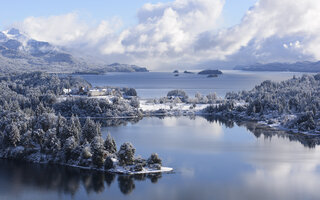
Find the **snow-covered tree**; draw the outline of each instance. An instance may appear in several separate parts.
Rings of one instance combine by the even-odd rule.
[[[162,162],[162,161],[159,157],[157,153],[155,153],[151,154],[152,155],[148,158],[147,162],[149,165],[152,164],[160,164],[161,166]]]
[[[77,144],[74,137],[72,135],[71,137],[67,138],[64,145],[63,146],[64,153],[66,158],[66,162],[67,161],[70,159],[72,159],[73,155],[72,157],[73,152],[78,145]]]
[[[106,150],[107,151],[112,154],[117,152],[117,149],[115,141],[110,134],[109,132],[107,136],[107,137],[104,143],[104,147]]]
[[[55,129],[51,129],[46,132],[45,139],[43,146],[43,148],[47,153],[51,154],[59,152],[61,149],[61,143],[60,141],[56,135],[56,131]]]
[[[121,165],[130,165],[134,163],[134,159],[135,149],[131,143],[129,142],[125,142],[127,143],[122,144],[118,153],[119,161]]]
[[[82,135],[83,139],[81,140],[86,140],[90,143],[96,136],[101,136],[101,132],[100,125],[99,123],[96,123],[88,117],[82,129]]]
[[[104,141],[102,137],[100,136],[96,136],[91,143],[91,148],[93,152],[92,158],[92,162],[95,166],[99,168],[103,166],[105,160],[106,154],[106,152],[104,150]]]
[[[78,143],[80,142],[81,134],[81,128],[82,130],[81,124],[78,117],[76,116],[72,116],[70,119],[69,123],[69,127],[70,135],[74,136],[76,142]]]
[[[15,124],[11,123],[13,124],[11,124],[7,127],[5,135],[5,139],[6,143],[10,146],[14,146],[15,147],[20,141],[20,132],[18,128]]]

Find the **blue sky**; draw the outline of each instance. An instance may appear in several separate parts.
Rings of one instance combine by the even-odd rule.
[[[26,18],[31,16],[36,17],[45,17],[65,14],[66,13],[75,12],[79,13],[82,18],[94,22],[98,22],[102,20],[108,20],[116,16],[121,18],[125,26],[131,26],[137,23],[136,15],[138,10],[146,3],[171,2],[168,0],[89,0],[91,1],[83,0],[56,0],[52,1],[42,0],[0,0],[0,28],[5,29],[15,22],[19,22]],[[227,27],[231,26],[240,22],[241,19],[245,13],[257,0],[227,0],[223,12],[223,16],[224,20],[222,26]]]

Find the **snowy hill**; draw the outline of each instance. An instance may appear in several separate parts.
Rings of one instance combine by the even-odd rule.
[[[116,72],[121,71],[132,72],[147,71],[146,68],[142,68],[134,65],[125,65],[116,63],[111,65],[105,64],[89,62],[86,60],[73,56],[71,52],[64,51],[62,47],[58,47],[44,41],[38,41],[33,39],[22,33],[17,29],[13,28],[9,30],[0,32],[0,72],[25,71],[41,71],[61,73],[84,72],[88,72],[93,70],[103,72]]]
[[[282,71],[301,72],[320,72],[320,61],[316,62],[312,62],[306,61],[305,62],[287,63],[277,63],[259,64],[247,66],[238,66],[234,68],[235,70],[254,71]]]

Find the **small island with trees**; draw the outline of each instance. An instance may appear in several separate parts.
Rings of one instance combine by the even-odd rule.
[[[206,69],[208,70],[203,70],[198,73],[200,75],[207,75],[208,79],[209,78],[219,77],[217,76],[223,74],[220,70],[214,70]]]

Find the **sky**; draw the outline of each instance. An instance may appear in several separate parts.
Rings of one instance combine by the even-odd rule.
[[[278,62],[315,61],[320,59],[320,52],[317,48],[320,44],[320,2],[313,0],[204,0],[95,0],[88,1],[74,0],[57,0],[53,1],[33,0],[12,0],[8,1],[0,0],[0,29],[4,30],[14,26],[34,39],[48,42],[70,49],[80,55],[96,58],[101,58],[106,62],[122,62],[146,66],[151,69],[162,70],[174,68],[181,66],[185,69],[190,69],[206,67],[219,68],[229,68],[239,65],[248,65],[258,63]]]
[[[144,4],[149,3],[170,2],[170,0],[92,0],[88,1],[82,0],[57,0],[53,1],[33,0],[23,1],[25,0],[0,0],[1,7],[0,10],[0,28],[3,30],[9,27],[14,23],[23,20],[28,17],[46,17],[76,12],[81,14],[83,18],[88,18],[85,20],[90,20],[94,23],[103,20],[110,20],[115,17],[121,18],[126,27],[135,25],[138,21],[136,16],[138,11]],[[225,24],[222,26],[227,27],[239,23],[245,12],[258,0],[227,0],[224,8]]]

